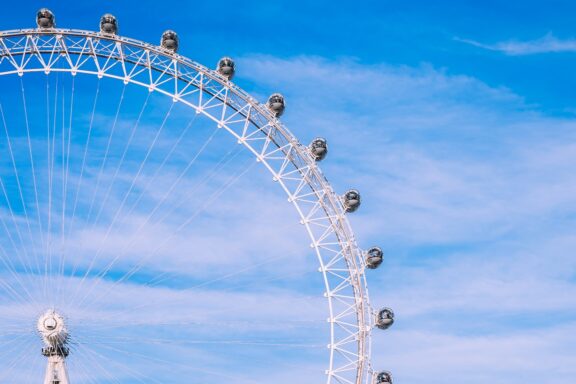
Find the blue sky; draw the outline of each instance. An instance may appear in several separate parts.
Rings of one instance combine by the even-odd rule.
[[[176,29],[181,39],[180,53],[210,67],[223,55],[233,56],[239,65],[235,81],[261,101],[274,91],[283,92],[289,104],[283,121],[303,143],[318,135],[328,138],[331,153],[321,167],[337,191],[358,187],[364,199],[361,209],[350,218],[361,246],[379,245],[385,250],[385,264],[368,277],[373,304],[394,307],[398,320],[392,329],[374,334],[373,366],[392,371],[398,383],[511,383],[529,381],[571,384],[576,373],[576,265],[574,254],[576,135],[573,63],[576,58],[576,33],[573,26],[574,5],[567,1],[363,2],[172,2],[54,2],[7,4],[2,29],[33,27],[35,10],[45,5],[55,12],[59,28],[96,29],[100,14],[111,12],[119,18],[121,35],[156,43],[164,29]],[[264,356],[262,350],[233,347],[167,348],[161,355],[183,360],[169,367],[179,383],[195,369],[241,371],[238,380],[254,382],[263,377],[281,382],[316,382],[321,373],[323,345],[321,299],[315,300],[318,287],[309,272],[316,269],[295,215],[264,172],[255,167],[209,211],[199,216],[199,226],[177,237],[161,263],[150,264],[140,279],[164,272],[169,279],[152,287],[133,285],[116,290],[110,297],[97,297],[93,311],[71,306],[67,315],[78,324],[92,317],[106,317],[106,324],[141,323],[143,330],[113,331],[111,341],[134,340],[139,334],[154,340],[181,338],[194,341],[209,334],[220,340],[239,339],[307,345]],[[181,191],[196,189],[198,198],[210,194],[251,161],[242,153],[224,166],[220,176],[196,187],[194,180],[205,176],[230,149],[226,139],[217,137]],[[135,344],[125,353],[98,345],[84,356],[89,362],[108,352],[122,361],[126,383],[141,382],[128,370],[160,369],[161,363],[140,358],[152,344]],[[101,245],[102,234],[97,224],[72,241],[81,268]],[[119,119],[119,145],[125,141],[146,95],[134,90]],[[160,98],[152,100],[139,139],[144,147],[170,107]],[[217,288],[184,298],[172,289],[223,277],[229,268],[239,270],[249,265],[256,269],[218,282]],[[123,229],[107,240],[101,262],[105,264],[141,220],[137,210],[125,220]],[[102,103],[94,122],[105,133],[111,124],[121,87],[106,83],[111,98]],[[168,226],[150,229],[126,256],[126,266],[118,266],[118,273],[172,229]],[[87,126],[96,83],[87,81],[79,91],[76,125]],[[166,147],[188,121],[185,111],[176,108],[166,126]],[[195,136],[185,136],[195,152],[212,133],[213,126],[194,120]],[[8,300],[1,307],[6,318],[33,319],[36,308],[20,308]],[[122,313],[116,318],[109,318],[124,304],[153,305],[143,314]],[[30,76],[26,81],[28,95],[41,94],[46,80]],[[159,185],[149,197],[152,202],[171,175],[156,175],[151,167],[151,185]],[[195,212],[198,205],[183,192],[172,203],[192,200],[180,213]],[[289,278],[276,284],[253,283],[258,277]],[[0,101],[18,111],[17,103],[4,91]],[[207,316],[180,311],[185,307],[202,307]],[[2,80],[3,87],[18,93],[17,82]],[[125,167],[119,179],[134,172],[136,162]],[[195,252],[213,256],[199,261],[187,256]],[[234,313],[236,322],[222,316],[222,310]],[[17,113],[7,121],[12,128],[19,122]],[[269,325],[282,318],[284,331]],[[71,366],[79,376],[83,370],[71,360]],[[112,189],[112,196],[127,185],[121,183]],[[3,155],[2,171],[12,163]],[[170,328],[157,325],[168,316]],[[41,369],[44,360],[39,355],[34,363]],[[294,226],[278,217],[293,217]],[[242,359],[268,362],[249,365]],[[103,209],[103,221],[114,212]],[[98,290],[106,288],[106,282],[95,283]],[[207,371],[201,379],[214,380]],[[111,175],[105,172],[103,186]]]

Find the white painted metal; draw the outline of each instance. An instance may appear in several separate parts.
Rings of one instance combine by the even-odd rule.
[[[371,383],[373,374],[370,364],[370,334],[373,327],[374,313],[370,306],[364,273],[365,267],[363,253],[358,247],[339,195],[335,193],[317,165],[312,155],[267,108],[220,74],[173,52],[136,40],[86,31],[62,29],[28,29],[0,32],[0,76],[13,75],[21,76],[29,72],[68,72],[72,75],[85,74],[111,78],[139,85],[172,98],[176,102],[181,102],[210,119],[233,136],[261,162],[285,192],[299,214],[302,223],[309,235],[320,265],[319,271],[323,274],[329,311],[328,321],[331,333],[329,347],[329,363],[326,371],[328,383],[335,382],[352,384]]]
[[[46,369],[45,378],[42,384],[69,384],[68,374],[66,369],[65,356],[54,355],[48,357],[48,364]]]
[[[68,338],[68,332],[65,325],[64,318],[59,314],[53,310],[49,310],[38,319],[37,326],[38,331],[43,341],[45,346],[42,350],[43,354],[48,358],[48,361],[43,384],[69,384],[68,377],[65,361],[68,351],[66,346]]]

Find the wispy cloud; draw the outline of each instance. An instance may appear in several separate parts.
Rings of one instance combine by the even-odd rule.
[[[332,61],[316,57],[279,58],[268,56],[252,56],[238,60],[239,82],[247,80],[261,84],[259,99],[276,90],[286,95],[289,107],[282,119],[304,143],[316,136],[327,136],[331,153],[320,165],[338,192],[357,186],[365,198],[361,210],[350,217],[362,247],[378,244],[385,248],[386,260],[381,269],[369,273],[373,306],[391,305],[397,312],[397,324],[387,332],[375,334],[374,367],[392,370],[400,381],[431,382],[512,382],[531,363],[530,377],[546,377],[559,383],[570,383],[570,368],[563,374],[552,374],[551,355],[567,362],[573,333],[575,289],[572,273],[576,267],[569,251],[576,246],[573,234],[574,193],[575,126],[572,120],[548,117],[526,105],[522,97],[505,88],[493,88],[468,75],[453,76],[431,66],[407,67],[382,64],[367,66],[350,60]],[[122,168],[115,184],[111,177],[119,159],[112,159],[97,190],[91,191],[100,161],[92,162],[83,184],[88,193],[81,198],[81,215],[94,197],[103,208],[101,221],[92,226],[93,217],[80,219],[69,243],[72,261],[83,269],[101,248],[95,269],[100,270],[122,250],[121,257],[105,280],[91,275],[79,285],[81,272],[63,282],[80,298],[90,296],[85,305],[65,310],[73,323],[95,323],[93,337],[98,337],[97,325],[112,327],[96,347],[99,354],[113,353],[122,363],[121,371],[175,368],[137,355],[158,356],[146,348],[156,347],[165,358],[182,364],[174,375],[182,377],[207,360],[234,371],[249,366],[241,378],[274,376],[276,382],[293,382],[291,363],[300,368],[308,353],[269,353],[253,350],[247,355],[233,355],[238,349],[194,346],[198,331],[229,341],[255,330],[260,337],[289,335],[296,323],[325,317],[320,288],[306,278],[290,281],[273,279],[310,269],[320,279],[305,236],[284,196],[271,186],[269,174],[255,171],[239,181],[189,227],[176,231],[242,165],[241,161],[195,188],[222,153],[212,148],[163,205],[159,219],[177,205],[177,212],[166,220],[138,228],[178,175],[179,163],[155,175],[155,170],[174,138],[162,136],[162,148],[150,158],[149,165],[135,182],[135,191],[110,236],[105,235],[155,130],[143,126],[130,163]],[[144,263],[148,273],[120,284],[110,283],[170,236],[170,240],[157,255]],[[4,297],[2,313],[9,317],[29,318],[31,310]],[[183,142],[178,160],[189,158],[191,149],[202,145],[197,130]],[[146,344],[121,345],[122,337],[135,337],[134,331],[146,336]],[[175,284],[153,284],[150,280],[167,271]],[[217,282],[187,292],[181,289],[213,278]],[[121,124],[118,145],[130,135],[130,124]],[[322,373],[314,364],[323,361],[323,347],[309,364],[321,377]],[[245,364],[243,356],[257,357],[269,364]],[[44,295],[40,278],[34,286],[34,295]],[[128,208],[144,192],[142,203],[133,211]],[[166,347],[161,340],[174,338],[176,330],[178,342]],[[276,261],[244,272],[243,268],[272,260]],[[26,155],[24,140],[15,146]],[[70,189],[80,182],[71,174]],[[105,134],[94,147],[105,146]],[[54,174],[55,185],[61,184],[61,175]],[[313,382],[307,372],[300,382]],[[106,187],[111,185],[111,196],[105,200]],[[12,277],[5,273],[4,281],[13,284]],[[525,360],[509,363],[516,355]]]
[[[384,65],[364,66],[348,61],[336,63],[317,58],[304,57],[285,60],[268,57],[253,57],[243,63],[250,75],[284,91],[290,103],[286,116],[299,133],[326,135],[332,150],[322,166],[336,187],[358,186],[365,197],[363,208],[351,218],[362,244],[382,244],[387,257],[382,269],[369,276],[373,304],[395,307],[398,319],[394,329],[374,335],[375,366],[392,370],[401,381],[436,383],[470,381],[504,383],[516,380],[519,370],[531,377],[547,377],[556,363],[547,356],[557,356],[566,363],[570,358],[576,287],[572,275],[575,265],[570,250],[576,246],[572,232],[576,182],[570,171],[576,163],[573,120],[550,117],[525,104],[521,96],[507,89],[490,87],[471,76],[452,76],[431,67],[411,68]],[[571,383],[573,371],[554,372],[554,382]],[[540,367],[538,361],[546,361],[547,368]]]
[[[576,39],[561,39],[556,37],[551,33],[537,39],[525,41],[511,40],[490,44],[482,43],[474,40],[456,37],[454,40],[488,50],[497,51],[512,56],[531,55],[535,54],[569,52],[576,52]]]

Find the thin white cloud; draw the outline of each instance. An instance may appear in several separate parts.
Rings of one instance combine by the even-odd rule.
[[[574,323],[575,287],[573,279],[574,262],[570,250],[574,249],[573,220],[576,182],[571,171],[576,163],[574,120],[546,116],[524,102],[522,97],[504,88],[493,88],[469,76],[452,76],[430,67],[406,68],[383,65],[363,66],[353,62],[329,62],[320,58],[301,57],[288,60],[256,56],[240,62],[250,78],[282,91],[290,103],[285,115],[298,134],[327,136],[331,152],[321,165],[336,188],[358,187],[365,198],[361,209],[350,218],[362,245],[381,244],[387,257],[381,269],[368,274],[374,306],[389,305],[397,311],[397,323],[389,331],[375,334],[374,355],[375,368],[391,370],[400,381],[433,383],[458,382],[513,382],[524,367],[527,375],[569,384],[573,374],[569,369],[549,375],[556,362],[548,356],[559,356],[564,363],[570,359],[570,323]],[[539,367],[537,361],[545,361],[545,367]]]
[[[555,373],[551,356],[558,356],[566,363],[574,329],[569,324],[576,294],[572,278],[574,241],[570,217],[576,205],[574,194],[574,122],[545,116],[525,105],[521,97],[504,88],[493,88],[470,76],[452,76],[429,66],[413,68],[384,65],[365,66],[349,61],[335,62],[319,58],[301,57],[291,59],[257,56],[239,60],[239,81],[247,77],[266,88],[264,94],[279,90],[286,95],[289,105],[283,120],[305,142],[316,135],[328,137],[331,153],[320,165],[337,190],[358,186],[364,198],[361,210],[350,217],[362,247],[378,244],[385,249],[385,264],[368,275],[373,306],[391,305],[397,312],[397,324],[387,332],[375,334],[374,368],[392,370],[401,382],[513,382],[529,362],[545,361],[544,366],[534,363],[529,376],[563,383],[571,372]],[[156,324],[161,320],[172,322],[185,342],[194,331],[194,321],[203,322],[211,315],[214,334],[220,335],[235,329],[240,335],[252,319],[254,328],[267,332],[279,327],[283,333],[307,315],[323,315],[321,291],[294,283],[289,291],[263,281],[262,292],[245,288],[244,282],[225,279],[200,291],[198,295],[187,295],[176,288],[147,287],[137,281],[113,286],[107,281],[97,281],[90,312],[72,308],[66,313],[80,323],[86,317],[108,324]],[[198,225],[176,237],[162,254],[147,265],[153,271],[179,271],[196,279],[226,275],[254,262],[265,261],[270,255],[307,248],[305,237],[296,235],[297,226],[276,234],[290,209],[283,196],[269,193],[269,175],[250,175],[259,188],[242,181]],[[134,233],[144,217],[140,211],[122,217],[122,225],[103,243],[102,227],[97,226],[73,239],[74,256],[82,266],[96,249],[105,248],[101,268]],[[173,232],[178,220],[189,215],[222,179],[217,179],[184,205],[173,222],[146,228],[122,261],[129,265]],[[246,275],[257,280],[300,270],[303,257],[296,256]],[[179,345],[160,349],[167,359],[209,360],[215,355]],[[105,206],[104,219],[113,215],[135,164],[119,176],[122,181],[112,191],[110,206]],[[160,175],[147,193],[148,202],[156,202],[174,174],[167,172]],[[168,205],[186,198],[200,172],[187,179]],[[251,377],[265,377],[276,365],[250,365]],[[147,303],[158,303],[157,311],[120,313]],[[317,306],[299,305],[299,291],[304,295],[315,293]],[[8,315],[31,312],[8,303],[0,310]],[[145,188],[150,172],[145,172],[136,187]],[[514,320],[520,318],[541,320],[529,326]],[[275,382],[311,381],[277,376]],[[148,369],[143,362],[141,358],[130,367]],[[71,284],[84,294],[90,285]],[[293,368],[275,370],[277,375],[293,372]],[[231,359],[225,366],[237,370]],[[509,361],[517,355],[526,361]],[[175,297],[180,306],[169,305]],[[213,361],[222,363],[223,354]],[[110,183],[107,174],[102,185]]]
[[[514,330],[504,334],[496,335],[477,334],[473,335],[456,335],[441,331],[419,330],[418,331],[405,329],[376,337],[375,343],[388,348],[379,348],[380,354],[375,356],[375,363],[383,367],[397,366],[395,378],[403,382],[421,382],[436,384],[462,382],[476,384],[487,383],[506,384],[512,382],[532,381],[536,378],[546,381],[552,379],[554,383],[565,384],[573,383],[573,378],[576,373],[573,357],[572,347],[575,341],[575,325],[561,326],[545,330],[536,329],[525,333],[519,333]]]
[[[482,43],[474,40],[456,37],[454,40],[484,49],[500,52],[512,56],[531,55],[535,54],[569,52],[576,52],[576,39],[562,39],[555,37],[551,32],[542,37],[534,40],[523,41],[513,40],[500,42],[493,44]]]

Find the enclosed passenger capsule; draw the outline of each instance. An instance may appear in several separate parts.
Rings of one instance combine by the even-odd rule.
[[[356,190],[348,190],[343,197],[343,203],[345,210],[345,211],[350,213],[356,211],[360,205],[361,204],[361,200],[359,192]]]
[[[217,71],[223,76],[229,80],[231,80],[233,77],[235,73],[235,64],[233,60],[229,57],[222,57],[218,62],[217,67]]]
[[[328,152],[327,143],[325,139],[323,138],[315,138],[311,143],[309,147],[312,155],[316,161],[320,161],[324,159],[326,156]]]
[[[366,267],[370,269],[376,269],[382,263],[383,259],[383,251],[378,247],[371,247],[366,253]]]
[[[167,30],[162,34],[161,41],[161,46],[164,48],[173,52],[177,52],[179,44],[179,41],[178,36],[175,32],[171,30]]]
[[[37,13],[36,21],[37,23],[38,28],[43,29],[55,28],[55,19],[54,15],[50,10],[46,8],[41,8]]]
[[[100,32],[104,34],[114,35],[118,33],[118,23],[116,17],[111,14],[106,14],[101,17],[100,22]]]
[[[375,376],[374,383],[377,384],[391,384],[393,383],[391,373],[387,371],[380,371],[382,372],[378,372]]]
[[[386,329],[390,327],[394,322],[394,314],[391,308],[382,308],[378,313],[376,317],[376,324],[375,322],[376,327],[380,328],[381,329]]]
[[[275,117],[280,117],[283,113],[285,109],[285,103],[284,98],[281,94],[277,93],[273,93],[269,98],[267,102],[267,107],[271,110]]]

